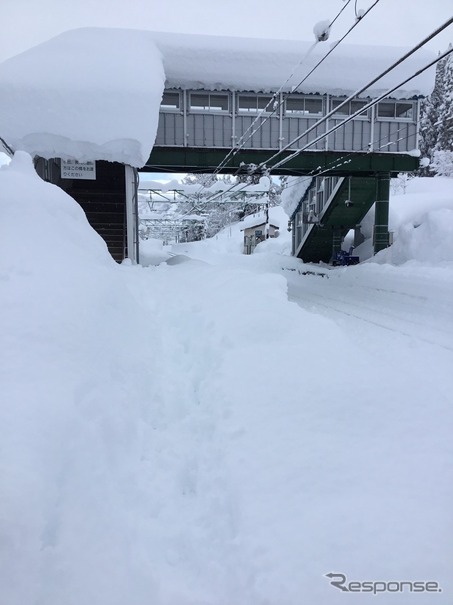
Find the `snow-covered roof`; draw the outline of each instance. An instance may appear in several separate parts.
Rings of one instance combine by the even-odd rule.
[[[238,193],[253,194],[268,194],[271,183],[270,177],[262,176],[257,184],[252,184],[237,183],[233,185],[229,182],[221,180],[216,180],[210,185],[202,185],[199,183],[185,183],[176,180],[172,180],[165,183],[151,180],[145,182],[143,189],[147,190],[158,191],[164,193],[176,191],[189,195],[203,193],[203,195],[208,196],[223,192],[227,193],[231,192],[231,196]]]
[[[178,87],[219,90],[248,90],[258,92],[278,91],[293,71],[293,76],[283,88],[283,92],[290,92],[331,48],[335,41],[320,42],[313,48],[313,43],[305,41],[254,39],[201,35],[149,32],[162,54],[166,76],[166,87]],[[402,56],[408,50],[400,47],[388,47],[352,45],[341,43],[313,74],[307,80],[301,88],[301,92],[312,93],[350,94],[365,84]],[[423,49],[364,94],[377,97],[436,57]],[[434,83],[434,73],[431,69],[392,95],[403,98],[431,93]],[[303,62],[295,69],[303,57]]]
[[[47,157],[73,158],[80,161],[98,159],[121,162],[141,167],[147,161],[155,140],[160,103],[164,86],[216,90],[222,89],[260,91],[277,91],[290,74],[295,74],[282,90],[290,91],[329,49],[330,42],[318,43],[314,48],[310,42],[268,40],[162,33],[120,29],[84,28],[68,31],[0,64],[0,134],[12,148]],[[341,44],[304,84],[300,92],[344,94],[353,92],[403,54],[403,48],[353,46]],[[386,90],[427,62],[427,55],[419,53],[367,93],[372,97]],[[403,97],[430,93],[433,83],[433,73],[426,73],[410,83],[409,87],[393,95]]]
[[[267,220],[266,216],[265,211],[261,210],[251,215],[246,216],[241,223],[242,224],[241,231],[261,225],[266,224]],[[269,222],[274,228],[279,229],[280,223],[278,212],[275,207],[269,208]]]
[[[261,226],[263,226],[263,227],[267,224],[265,218],[264,221],[261,217],[261,219],[257,219],[250,224],[240,229],[243,231]],[[280,225],[276,225],[272,222],[270,222],[269,225],[271,227],[278,230]]]
[[[117,161],[135,166],[145,165],[154,144],[165,77],[160,54],[152,38],[147,32],[129,30],[88,28],[69,31],[0,64],[0,135],[14,149],[45,157],[73,158],[80,161],[93,160]],[[147,78],[143,78],[142,59],[146,64]]]

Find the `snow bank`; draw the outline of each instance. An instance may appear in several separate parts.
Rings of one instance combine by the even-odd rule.
[[[163,247],[163,241],[151,238],[145,240],[141,239],[139,244],[140,246],[140,254],[139,252],[140,263],[142,266],[157,265],[169,259],[170,253]]]
[[[53,157],[72,158],[82,161],[95,160],[117,161],[139,167],[146,163],[154,144],[158,122],[158,115],[165,77],[160,54],[150,36],[146,32],[115,29],[87,28],[66,32],[7,61],[0,65],[0,133],[13,149],[18,149],[47,158]],[[143,77],[143,64],[146,64],[146,78]]]
[[[171,247],[172,251],[177,254],[187,254],[192,258],[217,265],[228,266],[232,263],[247,268],[249,263],[249,258],[243,254],[244,244],[244,236],[243,229],[256,224],[266,222],[265,210],[248,215],[245,219],[227,226],[213,237],[197,242],[176,244]],[[269,208],[269,222],[280,228],[279,236],[259,243],[255,249],[254,254],[260,253],[265,254],[269,252],[279,255],[284,254],[289,255],[291,250],[291,235],[287,230],[287,217],[281,206]],[[268,255],[263,265],[267,269]],[[275,263],[280,264],[280,259],[276,257]],[[144,249],[146,255],[146,243]]]
[[[301,605],[301,594],[307,603],[331,603],[337,593],[323,574],[343,571],[352,580],[438,580],[444,591],[434,599],[441,605],[451,602],[451,539],[448,531],[451,499],[451,352],[396,337],[389,345],[382,335],[375,336],[376,324],[360,323],[360,330],[343,331],[340,324],[287,301],[286,273],[299,281],[299,295],[312,306],[305,280],[316,280],[328,289],[346,273],[352,285],[361,271],[377,276],[392,272],[400,285],[403,269],[371,266],[332,271],[332,279],[301,275],[295,269],[301,262],[272,254],[225,256],[231,267],[191,261],[145,269],[113,263],[102,240],[92,231],[77,204],[57,188],[38,180],[29,157],[19,152],[11,164],[0,169],[0,257],[2,337],[0,427],[1,500],[0,583],[6,605],[150,605]],[[357,595],[340,594],[339,603],[357,603]],[[362,285],[372,299],[375,277]],[[394,595],[379,594],[380,604],[394,603]],[[431,604],[431,595],[418,594],[419,604]],[[368,347],[359,346],[351,335],[363,337]],[[331,302],[332,290],[321,299],[324,307]],[[426,356],[434,360],[433,367],[426,371]],[[222,241],[213,237],[211,251]]]
[[[30,156],[18,151],[10,165],[0,169],[0,253],[2,358],[0,365],[1,386],[0,429],[2,478],[0,512],[2,538],[0,546],[2,601],[11,605],[45,603],[49,605],[95,603],[145,602],[145,595],[153,594],[153,574],[140,574],[140,552],[129,561],[128,548],[136,527],[131,508],[127,506],[132,471],[140,436],[137,407],[146,362],[134,357],[141,338],[140,316],[121,279],[126,269],[114,263],[103,240],[91,229],[80,206],[58,188],[42,181],[35,173]],[[132,577],[135,596],[130,595]]]
[[[0,166],[7,164],[10,162],[10,159],[8,155],[0,151]]]
[[[391,195],[389,225],[390,230],[394,232],[394,244],[374,257],[372,262],[394,264],[398,265],[411,261],[417,261],[430,264],[453,263],[453,179],[442,177],[433,178],[416,178],[408,180],[406,194]]]
[[[379,254],[376,262],[390,262],[398,265],[412,260],[436,264],[447,262],[453,263],[453,209],[443,209],[429,212],[422,216],[418,224],[407,223],[398,228],[395,245]]]
[[[36,174],[31,157],[27,153],[18,151],[9,164],[0,167],[0,177],[2,185],[0,189],[2,221],[0,221],[2,253],[0,259],[3,271],[12,272],[14,278],[29,272],[37,278],[39,273],[59,272],[69,261],[73,270],[76,265],[83,266],[88,262],[109,266],[114,264],[103,239],[90,228],[84,212],[80,206],[60,189],[45,182]],[[34,285],[39,286],[38,279]],[[49,293],[42,292],[46,297]]]

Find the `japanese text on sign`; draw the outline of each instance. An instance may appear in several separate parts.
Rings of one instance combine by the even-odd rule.
[[[76,160],[61,160],[61,179],[75,179],[92,180],[96,180],[96,166],[94,161],[84,162],[79,162]]]

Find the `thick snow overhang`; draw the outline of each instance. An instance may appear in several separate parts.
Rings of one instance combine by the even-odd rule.
[[[295,74],[281,90],[290,92],[329,49],[330,42],[319,43],[307,53],[313,45],[307,42],[268,40],[161,33],[119,29],[83,28],[66,32],[5,62],[0,65],[0,135],[15,150],[23,150],[46,158],[61,157],[65,159],[117,161],[139,167],[145,164],[152,150],[157,130],[160,103],[164,87],[216,90],[224,89],[263,92],[279,90],[290,73]],[[312,74],[298,91],[308,93],[351,94],[405,53],[402,48],[355,46],[340,44],[322,65]],[[363,95],[378,96],[428,62],[433,57],[422,50]],[[392,94],[403,99],[431,92],[434,79],[432,70],[412,81],[409,86]]]
[[[53,157],[72,158],[80,161],[91,160],[117,161],[139,167],[145,165],[153,146],[157,130],[159,109],[165,80],[161,56],[151,36],[146,32],[130,30],[88,28],[66,32],[7,61],[0,65],[0,134],[14,150],[21,150],[47,158]],[[147,77],[142,76],[145,62]]]
[[[166,77],[166,87],[219,90],[223,89],[262,92],[274,92],[280,89],[290,74],[295,73],[288,83],[281,89],[285,92],[290,92],[330,49],[335,42],[320,42],[313,47],[311,42],[239,38],[202,35],[177,34],[150,32],[151,36],[162,53]],[[333,95],[349,95],[380,73],[407,52],[408,48],[353,45],[341,43],[297,91],[308,93],[329,93]],[[375,97],[385,92],[435,58],[434,54],[421,49],[385,78],[365,92],[364,96]],[[434,83],[434,70],[430,69],[391,95],[398,98],[410,98],[414,96],[431,94]]]
[[[302,202],[305,198],[314,177],[309,176],[304,178],[296,177],[289,177],[286,187],[283,190],[281,196],[281,205],[291,221],[294,217],[294,216],[299,210]]]

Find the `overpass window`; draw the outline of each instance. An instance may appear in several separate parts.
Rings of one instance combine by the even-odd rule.
[[[395,112],[395,114],[398,119],[403,118],[409,119],[413,119],[413,104],[411,103],[396,103]]]
[[[334,110],[336,115],[343,116],[347,116],[352,115],[358,111],[362,108],[367,105],[368,102],[364,100],[355,100],[349,101],[340,107],[344,101],[340,99],[331,99],[331,111]],[[362,112],[356,117],[368,117],[368,111],[366,110]]]
[[[229,111],[229,96],[226,94],[210,94],[210,109],[216,111]]]
[[[161,104],[161,108],[168,110],[180,110],[180,92],[164,92]]]
[[[323,105],[322,98],[291,96],[286,99],[286,114],[293,115],[315,115],[319,116],[323,114]]]
[[[378,114],[377,114],[379,118],[396,119],[413,119],[414,114],[413,107],[413,103],[409,102],[384,101],[378,104]]]
[[[265,110],[271,112],[273,109],[273,104],[278,103],[277,99],[275,99],[274,100],[272,96],[258,96],[257,99],[257,106],[259,111]]]
[[[272,96],[262,95],[259,96],[255,95],[238,95],[238,111],[241,113],[257,113],[266,110],[266,112],[271,113],[273,110],[273,105]]]
[[[190,110],[195,111],[202,111],[225,112],[229,111],[229,95],[222,93],[190,93]]]
[[[346,104],[342,107],[340,107],[343,101],[334,99],[331,102],[331,111],[334,110],[336,114],[341,115],[350,115],[349,113],[350,109],[349,107],[349,103]]]
[[[368,104],[368,101],[351,100],[350,105],[350,113],[351,115],[359,111]],[[359,114],[360,117],[367,117],[368,113],[367,109]]]
[[[386,102],[382,103],[378,103],[378,117],[385,118],[392,118],[392,120],[395,116],[395,104],[391,102]]]

